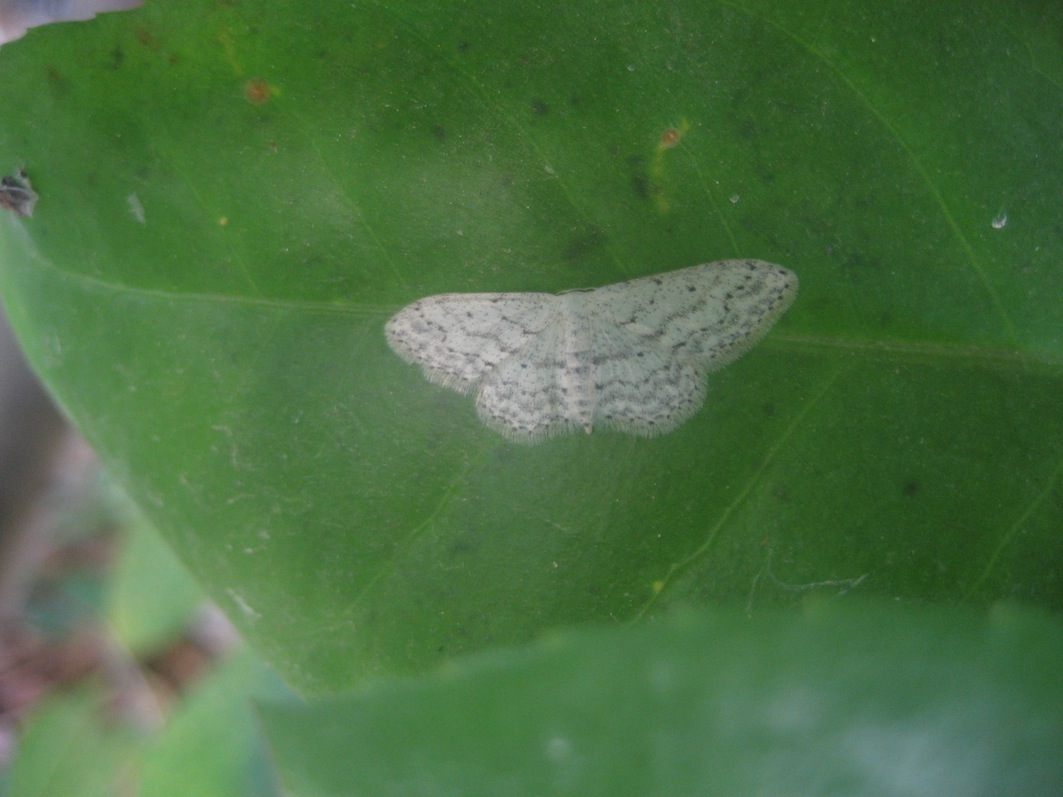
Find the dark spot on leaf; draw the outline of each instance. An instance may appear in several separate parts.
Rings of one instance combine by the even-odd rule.
[[[151,49],[156,50],[160,48],[161,44],[157,38],[148,30],[142,27],[139,27],[134,30],[134,35],[140,44]]]
[[[65,94],[69,92],[70,88],[70,83],[59,71],[55,66],[48,66],[46,69],[46,78],[50,86],[55,90],[57,94]]]
[[[918,481],[914,479],[910,479],[903,485],[902,490],[903,495],[907,497],[915,496],[920,491],[920,485]]]
[[[469,537],[461,537],[454,540],[450,547],[450,554],[453,556],[460,556],[475,551],[477,547]]]
[[[744,140],[749,140],[754,138],[757,133],[756,127],[750,119],[742,119],[737,123],[736,128],[740,138]]]
[[[581,259],[593,251],[601,247],[604,241],[604,234],[599,226],[593,225],[587,227],[576,234],[567,242],[562,253],[563,257],[567,260],[577,260]]]
[[[865,270],[868,264],[863,256],[857,253],[852,253],[844,260],[843,268],[848,272]]]
[[[644,199],[648,199],[652,194],[651,188],[652,184],[648,176],[642,172],[637,172],[632,175],[631,182],[632,187],[637,196]]]
[[[628,165],[631,170],[631,184],[636,195],[643,199],[649,199],[660,193],[660,189],[654,182],[646,170],[644,161],[639,156],[634,156],[628,159]]]
[[[531,102],[531,108],[533,113],[540,116],[548,114],[550,109],[548,104],[542,98],[533,98]]]

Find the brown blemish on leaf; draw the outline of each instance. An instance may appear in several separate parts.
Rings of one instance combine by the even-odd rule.
[[[650,179],[655,186],[664,186],[668,184],[665,177],[664,160],[665,153],[678,145],[690,127],[689,123],[684,118],[677,127],[670,126],[665,128],[659,136],[649,172]],[[662,187],[653,197],[659,212],[663,214],[669,210],[670,202]]]
[[[146,27],[139,27],[134,30],[134,36],[141,45],[153,50],[158,50],[161,46],[160,42]]]
[[[253,78],[245,82],[243,89],[244,97],[250,104],[259,105],[266,103],[275,90],[265,79],[259,78]]]
[[[658,146],[660,150],[671,148],[677,145],[682,137],[682,133],[677,129],[673,127],[668,127],[662,132]]]

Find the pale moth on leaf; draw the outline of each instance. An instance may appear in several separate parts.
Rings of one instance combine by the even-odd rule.
[[[560,293],[460,293],[429,296],[404,307],[385,324],[388,345],[407,362],[419,364],[428,380],[464,394],[475,392],[478,415],[487,426],[515,442],[531,444],[565,432],[605,427],[649,438],[673,430],[701,408],[706,394],[705,374],[738,358],[762,337],[790,303],[797,291],[798,277],[786,268],[760,260],[725,260],[585,290]]]

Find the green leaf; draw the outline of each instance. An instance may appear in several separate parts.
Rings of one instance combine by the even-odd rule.
[[[245,648],[224,661],[188,694],[169,719],[163,733],[146,749],[138,767],[138,794],[147,797],[252,797],[265,797],[279,793],[272,778],[260,732],[250,702],[252,698],[279,700],[292,697],[272,672]]]
[[[133,725],[116,706],[136,696],[136,688],[117,697],[96,684],[73,693],[54,697],[35,710],[19,740],[7,783],[11,797],[112,797],[117,794],[194,797],[264,797],[278,793],[251,704],[251,699],[283,700],[293,697],[274,674],[245,648],[221,660],[202,679],[191,684],[157,733]],[[149,694],[141,694],[138,699],[152,699]]]
[[[1061,607],[1059,522],[1063,508],[1063,229],[1059,225],[1061,58],[1063,11],[1051,2],[842,3],[704,2],[355,3],[306,2],[287,15],[261,0],[233,4],[187,0],[35,31],[0,51],[0,163],[23,164],[41,198],[31,219],[0,222],[0,291],[33,364],[124,486],[261,652],[305,690],[338,690],[367,673],[419,669],[460,652],[531,638],[544,628],[588,620],[629,620],[681,603],[774,604],[817,590],[981,605],[1005,597]],[[775,260],[799,274],[802,293],[765,342],[712,380],[707,407],[674,433],[651,441],[602,432],[527,448],[509,444],[478,423],[470,400],[431,385],[387,350],[381,330],[388,315],[415,298],[441,291],[565,290],[737,256]]]
[[[145,519],[123,500],[121,510],[124,519],[122,543],[108,583],[106,607],[107,620],[113,634],[131,654],[142,656],[154,653],[163,645],[170,644],[189,625],[196,609],[204,604],[205,600],[201,589],[175,558],[172,551]]]
[[[653,627],[565,633],[529,650],[499,652],[416,680],[376,682],[355,696],[299,705],[263,706],[263,721],[288,793],[302,797],[353,794],[398,795],[687,795],[781,794],[792,795],[1053,795],[1063,780],[1063,678],[1058,663],[1063,655],[1063,628],[1058,619],[1002,607],[989,618],[969,611],[900,608],[885,605],[819,606],[798,619],[775,610],[752,620],[734,611],[688,616]]]
[[[10,767],[7,794],[19,797],[110,797],[115,794],[126,793],[135,780],[135,773],[129,765],[141,751],[144,742],[134,729],[123,724],[108,723],[105,717],[105,695],[97,685],[51,699],[37,708],[20,735],[17,752]]]

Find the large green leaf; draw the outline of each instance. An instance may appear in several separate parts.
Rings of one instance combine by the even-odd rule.
[[[1063,89],[1063,14],[1055,2],[831,3],[744,2],[302,3],[295,9],[267,2],[149,2],[142,10],[36,31],[0,51],[0,163],[23,164],[41,197],[34,218],[0,223],[1,286],[8,312],[36,368],[130,493],[268,658],[304,689],[336,690],[364,673],[420,668],[461,651],[528,638],[544,627],[590,619],[628,620],[682,602],[742,603],[754,610],[819,589],[922,600],[990,602],[1004,595],[1059,608],[1063,488],[1063,228],[1059,223]],[[781,262],[801,276],[801,294],[773,333],[744,359],[713,377],[706,408],[674,433],[652,441],[603,432],[525,448],[482,428],[469,400],[427,383],[385,347],[383,321],[404,303],[438,291],[560,290],[595,285],[737,255]],[[669,127],[681,134],[677,147],[660,144]]]
[[[743,795],[910,797],[915,794],[1056,796],[1063,778],[1063,670],[1063,629],[1057,619],[1003,608],[988,621],[970,611],[859,605],[852,607],[820,607],[799,619],[773,611],[751,621],[737,612],[717,612],[647,628],[570,633],[526,650],[499,652],[422,679],[374,684],[355,696],[302,705],[264,706],[263,719],[287,793],[301,797],[360,794],[428,797],[434,795],[638,796]]]

